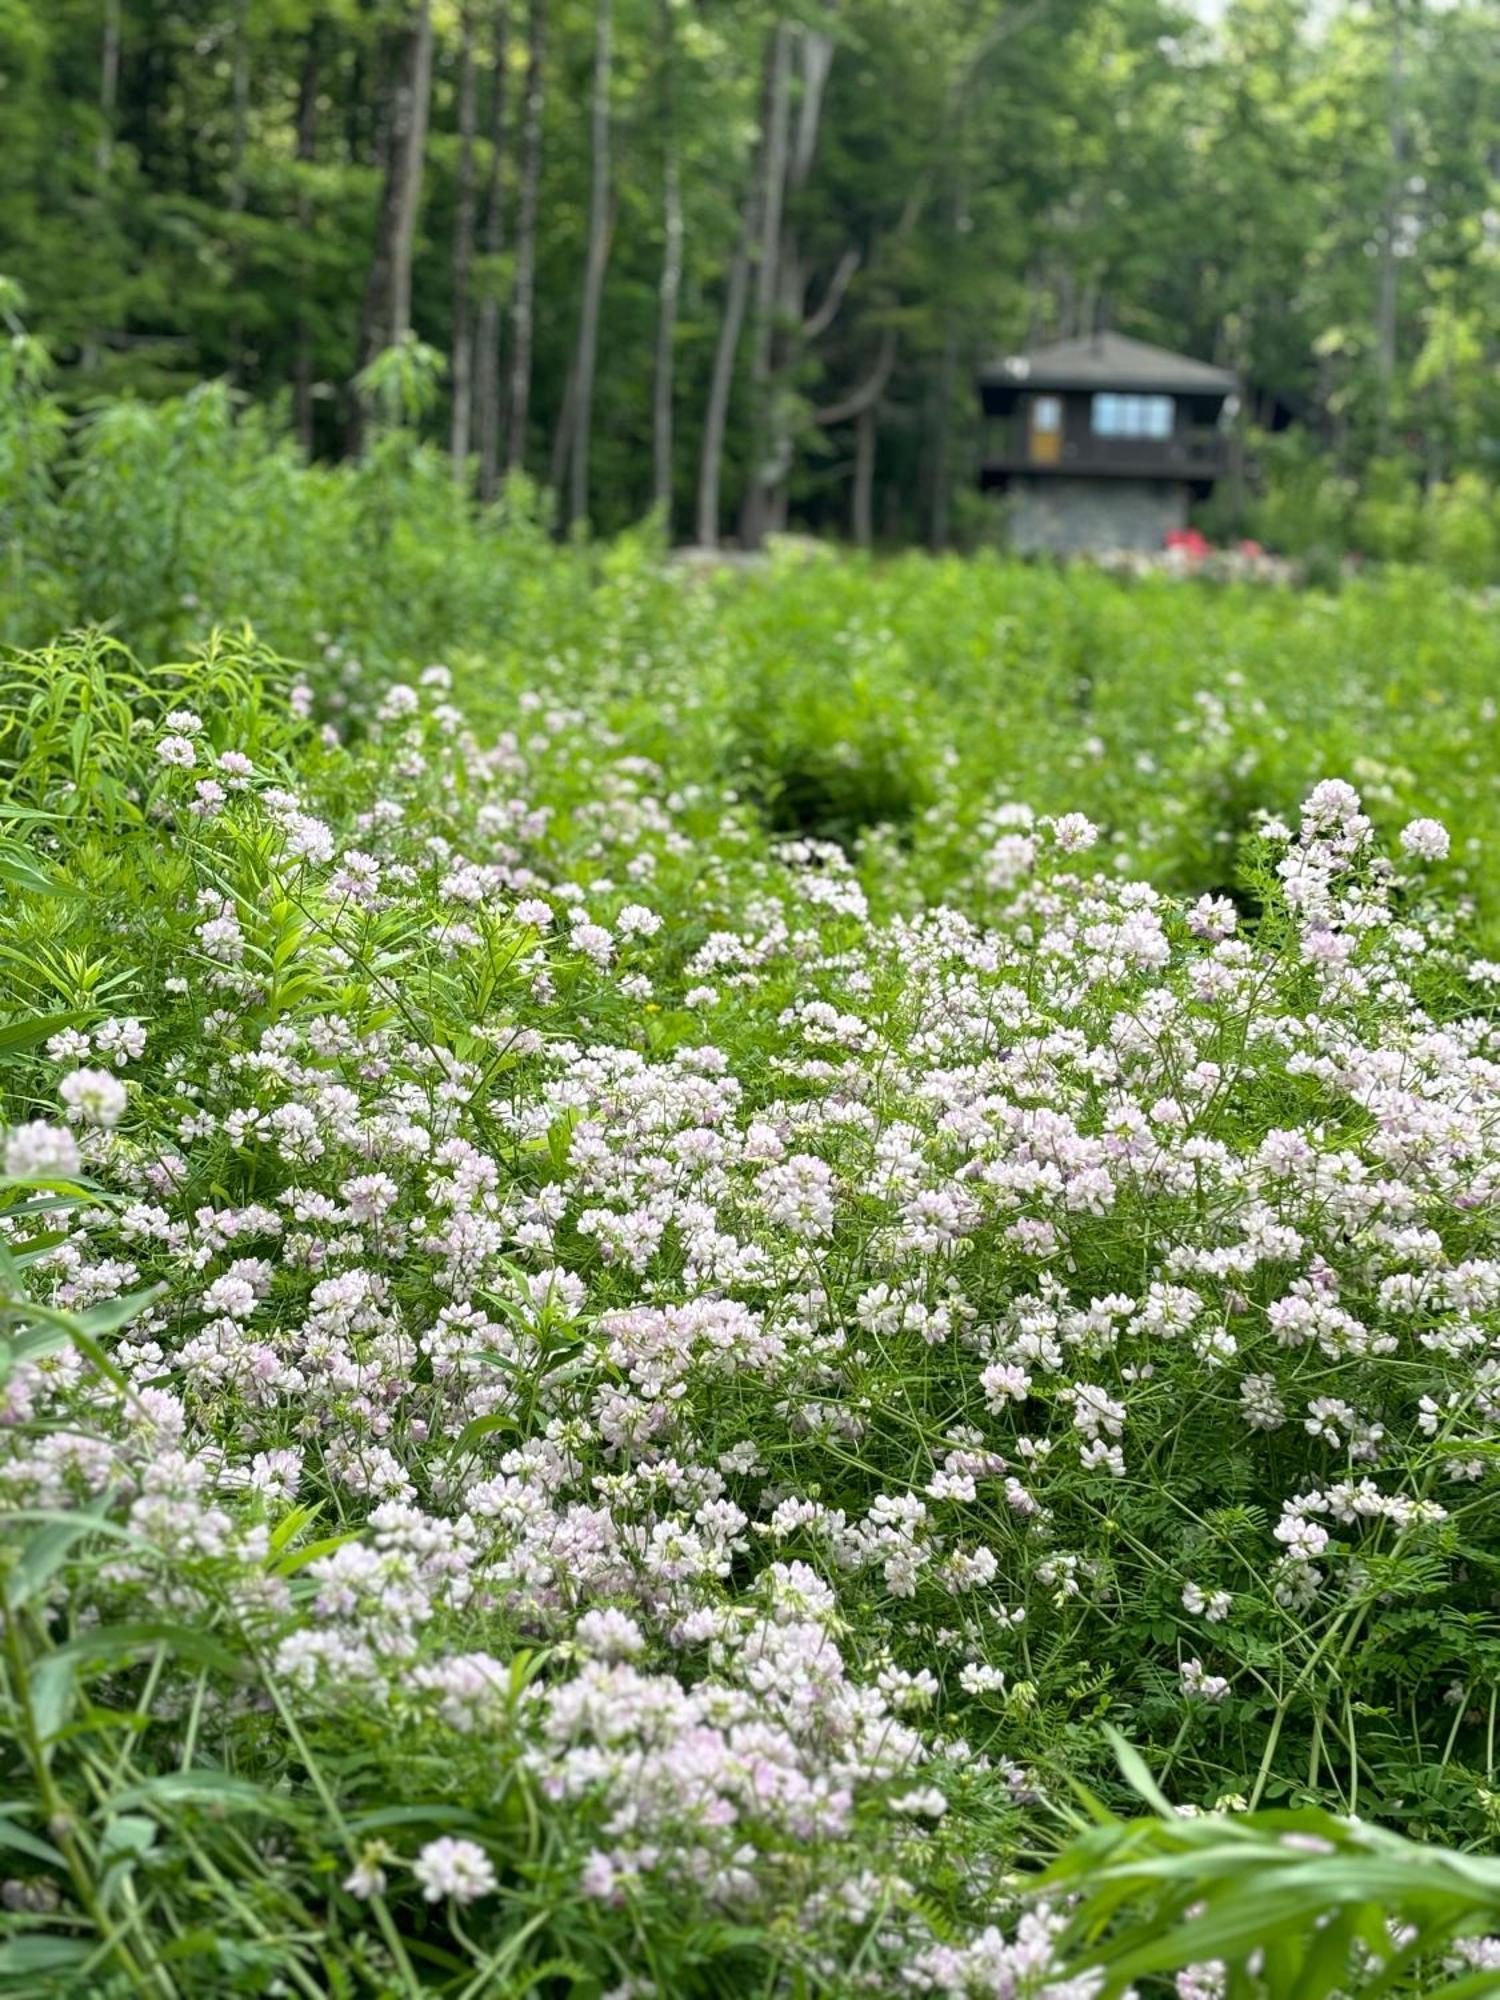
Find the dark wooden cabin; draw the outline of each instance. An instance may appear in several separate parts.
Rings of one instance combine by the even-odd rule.
[[[1053,342],[982,367],[978,380],[984,419],[981,484],[1009,498],[1011,545],[1021,551],[1071,553],[1161,548],[1168,531],[1185,527],[1191,502],[1206,497],[1227,466],[1227,441],[1222,419],[1238,385],[1232,372],[1116,333]]]

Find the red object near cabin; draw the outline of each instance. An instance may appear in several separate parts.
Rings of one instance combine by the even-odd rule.
[[[1201,560],[1211,553],[1211,545],[1199,530],[1191,528],[1169,530],[1165,535],[1164,544],[1167,549],[1178,551],[1193,561]]]

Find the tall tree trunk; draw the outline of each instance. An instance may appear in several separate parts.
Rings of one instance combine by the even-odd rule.
[[[114,146],[114,130],[118,101],[122,35],[122,17],[121,0],[104,0],[99,91],[100,127],[95,149],[94,162],[96,178],[102,193],[111,171]]]
[[[308,33],[299,80],[296,125],[295,157],[300,169],[310,167],[316,157],[319,94],[321,79],[322,23],[315,19]],[[314,445],[312,378],[312,334],[305,301],[308,278],[305,270],[299,292],[293,368],[293,409],[296,434],[303,451],[310,455]],[[300,175],[296,203],[297,234],[300,241],[306,241],[312,225],[312,203],[305,175]]]
[[[1426,451],[1426,482],[1429,490],[1443,483],[1447,477],[1449,447],[1452,440],[1448,428],[1452,422],[1455,408],[1453,373],[1454,348],[1452,337],[1444,339],[1437,383],[1429,391],[1431,406],[1425,429]]]
[[[420,204],[430,97],[432,57],[432,25],[430,0],[420,0],[415,30],[409,116],[397,155],[398,193],[391,259],[390,338],[393,345],[406,337],[412,325],[411,290],[412,262],[416,223]]]
[[[373,249],[361,306],[356,348],[356,371],[362,371],[382,348],[389,293],[391,230],[390,214],[394,183],[393,165],[395,136],[395,120],[387,118],[378,137],[383,175],[383,190]],[[364,413],[361,399],[357,393],[351,401],[347,449],[355,455],[361,448]]]
[[[1236,534],[1243,533],[1247,491],[1246,432],[1250,416],[1248,384],[1254,308],[1247,306],[1223,331],[1223,343],[1228,360],[1240,383],[1227,424],[1226,453],[1227,466],[1226,479],[1229,519]]]
[[[231,214],[242,214],[246,204],[244,164],[247,136],[249,89],[248,0],[239,0],[235,10],[231,67],[231,117],[229,170],[227,185],[227,205]]]
[[[1376,315],[1377,448],[1383,454],[1390,448],[1393,397],[1397,352],[1398,288],[1398,243],[1404,194],[1406,149],[1405,0],[1391,0],[1392,28],[1388,82],[1388,176],[1382,223]]]
[[[99,102],[100,124],[94,152],[95,197],[102,210],[107,200],[114,153],[122,38],[121,0],[104,0],[99,75]],[[91,331],[82,344],[79,363],[85,372],[98,366],[102,342],[99,331]]]
[[[661,0],[660,31],[662,38],[663,220],[663,255],[658,290],[658,312],[653,379],[653,502],[668,542],[672,533],[673,479],[673,423],[675,340],[682,272],[684,237],[677,122],[674,25],[671,0]]]
[[[853,540],[861,549],[869,549],[873,540],[873,495],[877,430],[876,409],[873,401],[858,413],[855,430],[855,455],[851,509],[851,525]]]
[[[951,450],[952,408],[956,384],[959,340],[956,320],[950,310],[945,328],[943,350],[938,373],[932,427],[931,476],[931,501],[929,547],[936,552],[944,551],[949,544],[951,509]]]
[[[386,168],[374,249],[361,312],[358,365],[363,369],[380,353],[401,341],[410,330],[412,250],[421,189],[431,77],[432,31],[430,0],[419,0],[399,43],[384,150]],[[351,422],[350,448],[357,453],[362,439],[364,413],[356,400]]]
[[[944,314],[944,341],[938,377],[932,436],[929,547],[937,553],[947,549],[950,537],[952,482],[951,447],[953,407],[960,349],[959,314],[950,296]],[[967,95],[960,82],[950,90],[948,120],[951,137],[951,189],[949,253],[957,264],[971,229],[964,138]]]
[[[801,91],[790,165],[790,185],[795,191],[806,184],[815,154],[824,97],[833,60],[835,42],[827,32],[803,27],[799,37]]]
[[[777,391],[777,381],[795,368],[810,343],[820,337],[837,316],[849,280],[861,260],[858,250],[846,251],[830,282],[823,302],[812,316],[805,316],[808,269],[789,219],[783,222],[778,257],[778,299],[782,330],[778,340],[774,334],[766,398],[766,440],[761,487],[762,533],[784,529],[795,452],[787,399]],[[796,116],[791,134],[783,206],[785,211],[807,182],[814,161],[824,98],[834,56],[833,36],[822,31],[802,25],[795,34],[799,89]]]
[[[525,91],[523,144],[518,211],[516,271],[512,303],[512,353],[507,468],[512,471],[524,469],[528,430],[533,350],[537,229],[543,132],[545,29],[546,0],[530,0],[528,23],[528,61]]]
[[[723,446],[735,364],[746,307],[754,225],[755,196],[753,186],[746,197],[741,234],[729,267],[703,426],[697,500],[696,541],[705,548],[718,547]]]
[[[610,138],[611,0],[596,0],[594,73],[591,121],[591,179],[584,289],[581,302],[575,370],[575,407],[569,470],[569,517],[583,522],[588,514],[591,425],[602,292],[610,239]]]
[[[471,284],[475,216],[474,145],[476,122],[476,76],[473,9],[467,4],[461,8],[461,46],[458,91],[458,153],[452,259],[452,319],[451,364],[452,403],[450,449],[454,478],[461,482],[465,477],[470,448],[473,408],[473,354]]]
[[[364,43],[356,40],[351,53],[349,84],[344,94],[342,123],[346,150],[350,161],[381,165],[386,157],[382,122],[385,112],[380,88],[371,91],[369,58]]]
[[[248,0],[239,0],[235,10],[231,70],[231,120],[229,169],[226,192],[228,213],[231,217],[230,282],[234,303],[228,327],[228,371],[231,381],[239,381],[243,362],[243,323],[238,303],[243,287],[241,243],[236,221],[245,212],[247,197],[245,169],[250,83]]]
[[[554,432],[548,470],[548,487],[566,502],[564,482],[570,461],[577,414],[578,382],[576,355],[570,363]],[[563,525],[562,513],[560,509],[559,525]]]
[[[478,491],[482,501],[492,501],[497,488],[500,452],[500,345],[501,315],[497,265],[504,246],[506,117],[507,109],[508,15],[506,0],[499,0],[494,19],[494,79],[490,126],[490,160],[482,242],[487,271],[475,327],[474,414],[479,463]]]
[[[741,513],[741,539],[746,547],[757,548],[764,533],[767,490],[774,476],[770,464],[772,421],[772,345],[779,276],[783,204],[787,181],[790,61],[794,29],[784,21],[778,21],[772,35],[765,100],[761,157],[762,185],[758,205],[759,222],[750,368],[752,406],[749,463]]]

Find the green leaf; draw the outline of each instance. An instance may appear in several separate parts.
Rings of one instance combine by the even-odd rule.
[[[82,1669],[102,1669],[165,1648],[174,1660],[188,1662],[227,1674],[242,1673],[245,1663],[209,1632],[171,1622],[144,1621],[117,1624],[87,1631],[55,1648],[48,1659],[74,1662]]]
[[[1310,2000],[1321,2000],[1321,1996],[1330,1994],[1346,1982],[1351,1952],[1360,1928],[1360,1911],[1356,1909],[1337,1911],[1312,1940],[1305,1956],[1301,1977]]]
[[[0,879],[22,893],[77,901],[83,893],[78,887],[42,869],[20,850],[10,846],[0,849]]]
[[[435,1800],[430,1804],[381,1808],[351,1818],[347,1821],[351,1833],[363,1836],[377,1831],[403,1826],[436,1824],[474,1829],[482,1827],[484,1822],[480,1814]]]
[[[1123,1775],[1134,1791],[1157,1812],[1165,1818],[1175,1819],[1176,1815],[1156,1784],[1145,1761],[1121,1734],[1110,1725],[1106,1724],[1103,1731],[1111,1745]]]
[[[1480,1969],[1463,1974],[1441,1985],[1425,1985],[1422,1990],[1422,2000],[1495,2000],[1495,1996],[1500,1993],[1500,1976],[1492,1969]]]
[[[461,1457],[486,1437],[502,1431],[516,1432],[520,1427],[517,1417],[510,1412],[495,1412],[472,1420],[464,1428],[455,1442],[451,1452],[454,1457]]]
[[[312,1562],[335,1551],[346,1544],[358,1538],[358,1532],[353,1530],[329,1536],[283,1556],[273,1567],[273,1573],[284,1577],[293,1575]]]
[[[546,1137],[546,1147],[554,1174],[561,1178],[566,1169],[571,1149],[571,1142],[576,1116],[571,1112],[567,1112],[549,1127]]]
[[[165,1295],[166,1286],[158,1284],[91,1307],[79,1316],[77,1322],[89,1335],[96,1337],[116,1331],[138,1316]]]
[[[321,1510],[320,1504],[294,1506],[282,1518],[271,1533],[269,1546],[271,1553],[277,1553],[314,1521]]]
[[[84,1511],[74,1515],[48,1519],[23,1546],[17,1559],[4,1575],[4,1600],[12,1612],[21,1609],[47,1585],[66,1560],[70,1551],[77,1542],[92,1533],[108,1530],[110,1526],[100,1512]]]
[[[274,1817],[287,1817],[291,1803],[258,1783],[219,1769],[204,1766],[183,1771],[163,1773],[127,1787],[113,1796],[111,1803],[116,1812],[140,1805],[171,1809],[186,1805],[204,1805],[226,1811],[251,1811]]]
[[[158,1823],[143,1815],[116,1813],[106,1824],[100,1842],[100,1856],[106,1863],[127,1856],[138,1856],[148,1851],[156,1843],[160,1830]]]
[[[59,1972],[67,1968],[79,1966],[92,1957],[96,1946],[90,1941],[41,1933],[0,1942],[0,1977],[19,1977],[34,1974]]]
[[[40,1660],[33,1669],[31,1680],[31,1707],[36,1730],[44,1749],[53,1743],[67,1725],[76,1690],[74,1663],[55,1653]]]
[[[81,1028],[92,1018],[92,1014],[72,1012],[47,1015],[32,1015],[0,1025],[0,1057],[17,1054],[69,1028]]]
[[[53,1845],[24,1828],[13,1824],[10,1814],[20,1811],[20,1807],[8,1806],[0,1809],[0,1848],[7,1848],[26,1855],[30,1858],[61,1869],[66,1869],[65,1858]]]
[[[28,1316],[35,1324],[13,1340],[13,1358],[33,1358],[53,1352],[68,1344],[75,1346],[106,1379],[122,1390],[125,1386],[123,1377],[100,1343],[102,1336],[118,1330],[160,1298],[166,1288],[157,1285],[95,1306],[78,1315],[64,1312],[18,1297],[0,1298],[0,1311]]]

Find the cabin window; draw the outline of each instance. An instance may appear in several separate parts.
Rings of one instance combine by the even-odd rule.
[[[1170,437],[1173,426],[1173,399],[1169,396],[1108,392],[1093,395],[1091,411],[1091,427],[1094,434],[1103,437],[1164,439]]]

